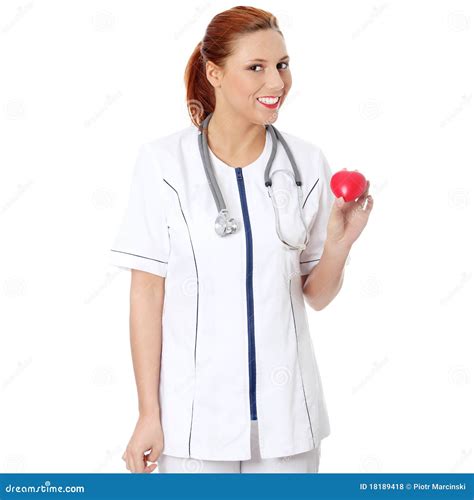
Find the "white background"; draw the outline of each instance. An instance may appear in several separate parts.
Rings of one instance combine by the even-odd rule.
[[[334,172],[343,168],[358,169],[370,180],[374,206],[368,225],[351,251],[341,292],[327,308],[319,312],[308,309],[316,355],[323,380],[332,432],[323,442],[320,472],[468,472],[474,471],[472,230],[473,226],[473,7],[470,1],[386,1],[382,0],[293,2],[272,0],[248,4],[271,11],[279,19],[291,60],[293,87],[275,126],[321,146]],[[130,354],[128,325],[130,273],[109,266],[108,253],[126,204],[134,161],[140,144],[189,126],[183,80],[185,64],[214,14],[239,4],[226,1],[24,1],[2,1],[0,8],[0,454],[0,472],[127,472],[121,458],[137,419],[137,401]]]

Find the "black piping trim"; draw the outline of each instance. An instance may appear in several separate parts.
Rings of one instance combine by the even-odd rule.
[[[115,249],[110,249],[110,251],[121,253],[138,257],[166,264],[168,263],[167,261],[163,261],[156,259],[151,258],[135,254],[127,252],[120,251]]]
[[[310,190],[302,206],[303,209],[309,196],[315,187],[319,180],[319,178],[318,178]]]
[[[195,333],[194,356],[194,364],[195,380],[196,378],[196,360],[197,338],[198,327],[199,305],[199,280],[197,263],[191,236],[188,224],[182,208],[179,194],[175,188],[165,179],[163,177],[163,180],[176,194],[180,207],[183,218],[186,225],[191,246],[193,254],[194,262],[196,271],[197,285],[196,310],[196,329]],[[191,418],[189,435],[188,444],[188,450],[189,458],[191,458],[191,439],[193,419],[194,409],[194,403],[195,395],[193,398],[191,413]]]
[[[303,264],[311,262],[319,261],[321,259],[319,258],[317,259],[316,259],[305,261],[300,261],[300,264]]]
[[[291,308],[294,326],[297,354],[297,359],[300,376],[307,414],[310,428],[314,447],[315,445],[314,436],[309,412],[307,402],[304,386],[304,382],[301,370],[300,362],[299,357],[298,340],[298,336],[295,317],[294,312],[291,291],[291,283],[292,277],[289,280],[289,292]]]

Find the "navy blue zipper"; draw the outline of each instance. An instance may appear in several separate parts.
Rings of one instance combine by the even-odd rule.
[[[253,262],[252,239],[251,228],[245,191],[245,186],[241,167],[235,168],[240,197],[246,237],[246,285],[247,307],[248,343],[249,390],[250,404],[250,410],[251,420],[257,420],[256,395],[256,371],[255,348],[254,315],[253,288]]]

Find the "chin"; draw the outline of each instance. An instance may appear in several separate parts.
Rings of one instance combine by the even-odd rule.
[[[278,118],[279,110],[267,110],[269,111],[264,111],[263,114],[264,115],[262,123],[263,125],[272,124],[276,122]]]

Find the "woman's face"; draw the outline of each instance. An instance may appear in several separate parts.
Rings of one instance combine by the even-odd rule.
[[[289,67],[289,59],[283,37],[276,31],[272,29],[258,31],[238,38],[234,46],[234,52],[226,61],[225,66],[221,69],[209,62],[208,77],[216,92],[216,107],[222,108],[231,114],[241,115],[253,123],[262,124],[273,123],[278,118],[278,111],[286,97],[291,87],[292,79]],[[276,107],[270,108],[258,101],[262,97],[279,97]]]

